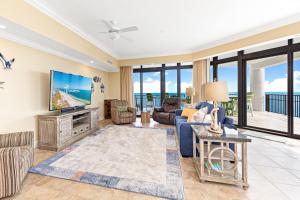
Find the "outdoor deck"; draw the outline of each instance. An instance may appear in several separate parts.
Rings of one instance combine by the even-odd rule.
[[[271,112],[257,111],[253,111],[253,116],[249,113],[248,112],[247,123],[248,125],[258,127],[270,129],[281,131],[287,131],[287,115],[280,114]],[[296,134],[300,135],[300,118],[298,117],[294,117],[294,126],[295,134]],[[228,116],[232,118],[233,118],[235,123],[237,123],[237,116],[231,117],[233,116]]]

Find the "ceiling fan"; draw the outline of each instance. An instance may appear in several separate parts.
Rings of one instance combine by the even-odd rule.
[[[125,39],[130,41],[130,39],[126,37],[123,36],[125,35],[120,35],[127,32],[137,31],[138,29],[138,27],[136,26],[132,26],[123,28],[119,28],[117,25],[117,22],[112,20],[109,21],[103,20],[103,22],[108,29],[108,31],[100,32],[102,34],[108,34],[110,39],[112,40],[116,40],[120,38],[121,37]]]

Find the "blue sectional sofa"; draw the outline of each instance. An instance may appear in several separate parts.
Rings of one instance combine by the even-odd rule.
[[[175,118],[177,135],[180,149],[180,151],[183,157],[189,157],[193,156],[193,149],[192,134],[192,130],[191,125],[209,125],[211,124],[197,123],[191,123],[187,122],[187,118],[181,116],[182,110],[180,109],[175,111],[176,116]],[[218,121],[221,123],[222,127],[227,126],[225,127],[232,128],[236,128],[233,124],[233,120],[232,119],[225,116],[225,110],[223,107],[219,107],[218,116]],[[196,105],[196,109],[200,109],[206,107],[208,107],[208,113],[212,112],[213,106],[213,105],[209,103],[205,102],[201,102]],[[232,148],[232,145],[229,146]]]

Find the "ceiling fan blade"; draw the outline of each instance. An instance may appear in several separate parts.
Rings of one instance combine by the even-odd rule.
[[[113,23],[112,25],[110,21],[102,20],[102,21],[109,30],[113,29]]]
[[[100,34],[108,34],[110,32],[104,31],[102,32],[97,32]]]
[[[136,26],[130,26],[132,27],[123,28],[118,31],[120,32],[124,32],[137,31],[138,29],[138,27]]]

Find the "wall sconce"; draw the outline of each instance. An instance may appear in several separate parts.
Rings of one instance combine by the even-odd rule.
[[[0,89],[4,89],[5,88],[1,86],[6,82],[1,82],[0,80]]]
[[[97,76],[95,76],[94,78],[93,76],[93,81],[96,83],[101,82],[101,78]]]
[[[0,53],[0,59],[3,64],[5,70],[6,69],[11,69],[11,67],[13,63],[15,60],[15,58],[11,59],[12,60],[8,60],[2,55],[4,54]]]
[[[104,92],[105,87],[103,83],[102,82],[100,87],[101,89],[101,93],[105,93]]]

